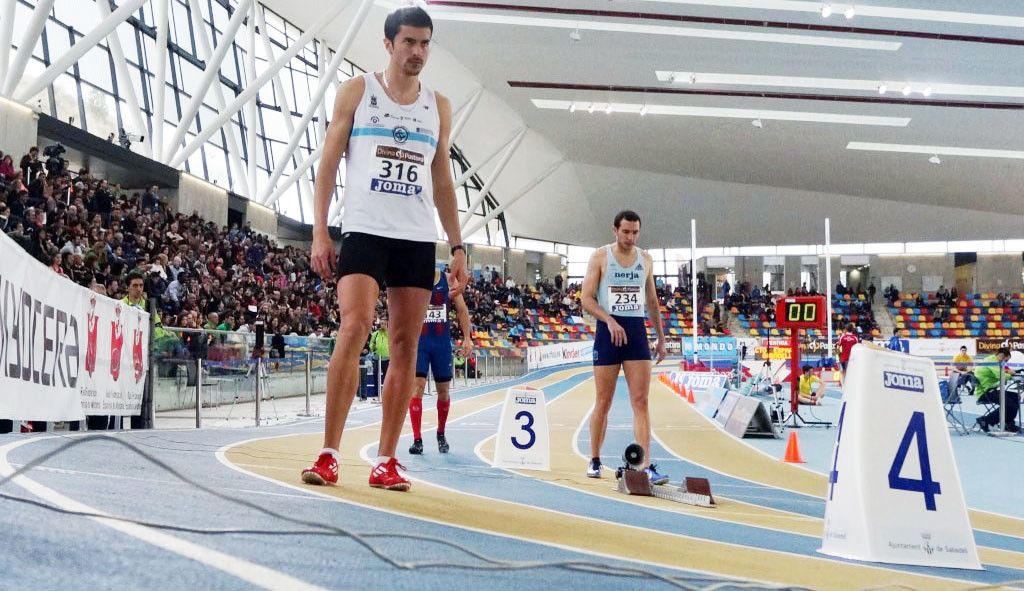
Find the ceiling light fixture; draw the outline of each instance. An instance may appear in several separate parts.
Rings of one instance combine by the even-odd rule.
[[[594,111],[595,107],[594,103],[590,103],[590,104],[587,110],[588,110],[588,113],[592,114]]]
[[[612,114],[613,110],[613,104],[609,102],[605,110],[606,114]]]
[[[923,154],[938,156],[978,157],[985,158],[998,158],[1024,160],[1024,151],[1003,150],[997,149],[967,148],[951,146],[917,145],[879,143],[871,142],[856,142],[850,141],[847,146],[849,150],[872,151],[900,153]]]
[[[505,14],[499,14],[437,10],[432,16],[433,20],[534,27],[569,30],[608,32],[724,40],[731,41],[745,41],[885,51],[898,51],[903,46],[901,42],[870,39],[788,33],[770,33],[755,31],[663,25],[627,22],[586,20],[573,20]]]
[[[764,125],[762,120],[759,117],[751,121],[752,126],[758,129],[763,129]]]
[[[578,28],[569,32],[569,38],[574,42],[579,42],[581,39],[581,35]]]
[[[912,89],[910,85],[905,85],[901,92],[904,96],[908,96],[912,93]]]
[[[861,5],[857,9],[857,14],[866,17],[978,25],[1011,28],[1024,27],[1024,17],[1004,14],[985,14],[981,13],[907,8],[888,6]],[[742,8],[809,13],[822,13],[822,0],[665,0],[640,0],[638,1],[691,5],[697,5],[736,8]],[[895,4],[905,2],[889,2]]]
[[[570,113],[575,113],[577,106],[575,102],[572,102],[569,109],[570,111]]]
[[[945,96],[963,96],[1024,99],[1024,86],[991,86],[960,84],[934,84],[924,80],[918,80],[913,83],[903,80],[854,79],[729,73],[723,72],[705,72],[654,70],[658,81],[682,81],[695,74],[702,85],[750,86],[765,87],[796,88],[842,91],[880,92],[880,87],[898,92],[905,86],[913,84],[917,89],[931,88],[933,93]]]
[[[844,11],[844,14],[845,18],[849,20],[854,18],[856,14],[855,8],[852,5]]]
[[[697,76],[696,73],[692,73],[689,78],[690,85],[691,84],[696,84],[697,80]]]
[[[647,104],[647,113],[654,115],[730,118],[734,118],[750,120],[757,119],[764,121],[788,121],[896,127],[905,127],[911,122],[911,118],[901,117],[856,115],[822,112],[792,111],[685,106],[681,105],[661,105]],[[568,111],[572,101],[565,100],[543,99],[534,98],[530,100],[536,108]],[[614,103],[615,113],[638,113],[645,105],[638,103]],[[588,110],[593,113],[593,102]]]
[[[887,91],[888,87],[885,83],[881,83],[878,87],[878,93],[884,95]]]
[[[646,103],[641,107],[640,112],[641,117],[646,115],[648,111],[648,107]]]
[[[922,92],[923,96],[928,97],[932,96],[932,87],[928,86],[924,88]]]
[[[940,165],[942,162],[939,156],[937,155],[932,155],[928,160],[931,164],[936,165]]]
[[[821,7],[821,14],[822,18],[829,18],[832,14],[832,8],[830,4],[826,3]]]

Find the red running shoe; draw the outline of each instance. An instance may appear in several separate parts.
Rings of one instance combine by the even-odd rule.
[[[332,454],[322,452],[312,467],[303,470],[301,476],[304,483],[316,485],[336,484],[338,479],[338,465],[336,460]]]
[[[398,463],[396,458],[390,458],[387,462],[378,464],[371,472],[369,479],[369,486],[376,488],[383,488],[388,490],[407,491],[411,489],[411,483],[397,472],[397,467],[406,470],[404,466]]]

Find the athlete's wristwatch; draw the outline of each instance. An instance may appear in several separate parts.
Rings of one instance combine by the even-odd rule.
[[[451,256],[455,256],[456,251],[462,250],[464,254],[466,254],[466,250],[464,246],[461,244],[457,244],[459,245],[452,246],[450,250]]]

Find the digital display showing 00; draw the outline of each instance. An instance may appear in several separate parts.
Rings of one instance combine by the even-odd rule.
[[[822,328],[825,324],[825,305],[824,298],[815,296],[799,296],[779,299],[776,304],[776,321],[779,328],[803,329],[810,328]]]

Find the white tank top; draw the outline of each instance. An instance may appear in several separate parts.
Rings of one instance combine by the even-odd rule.
[[[634,317],[646,317],[646,290],[647,275],[643,250],[634,247],[635,255],[634,262],[627,266],[621,266],[615,256],[613,245],[604,246],[606,253],[606,264],[599,283],[598,300],[600,307],[613,316]]]
[[[431,166],[438,142],[439,118],[435,93],[423,86],[416,102],[409,105],[399,105],[390,99],[373,72],[364,75],[365,89],[355,115],[346,153],[345,198],[342,232],[360,232],[383,237],[422,242],[433,242],[437,240]]]

